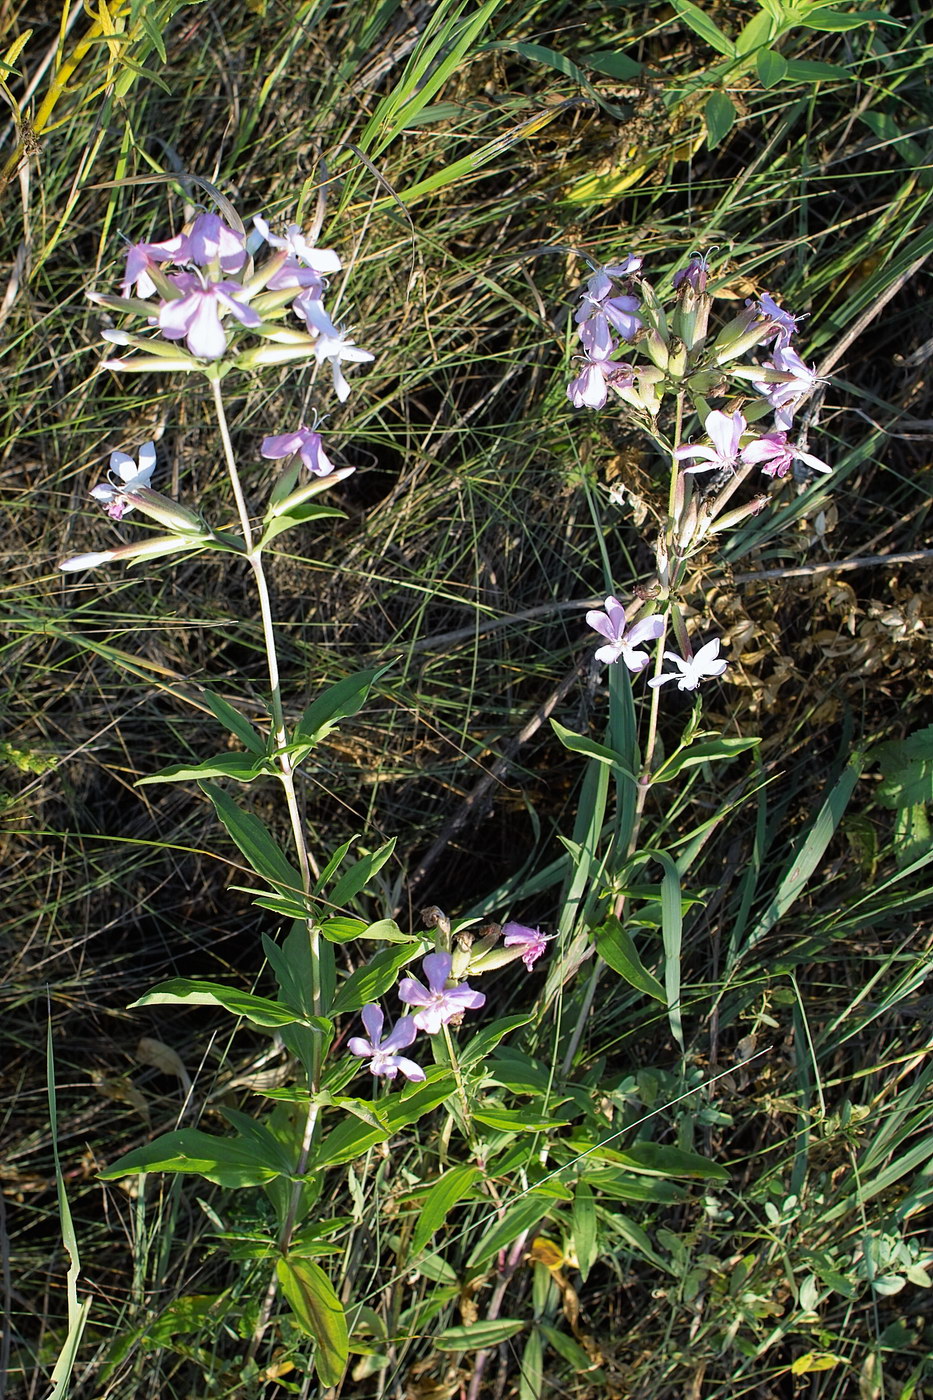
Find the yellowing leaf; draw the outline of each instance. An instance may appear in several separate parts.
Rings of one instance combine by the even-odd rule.
[[[800,1375],[832,1369],[838,1364],[843,1364],[845,1359],[831,1353],[808,1352],[797,1358],[791,1365],[791,1374]]]
[[[343,1378],[349,1356],[349,1340],[345,1313],[329,1279],[322,1269],[311,1260],[303,1258],[285,1258],[278,1261],[276,1271],[282,1291],[291,1308],[298,1326],[315,1341],[314,1366],[323,1387],[337,1386]]]

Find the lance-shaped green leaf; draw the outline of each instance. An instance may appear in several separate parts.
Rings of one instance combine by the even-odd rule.
[[[452,1207],[472,1192],[473,1185],[481,1174],[476,1166],[462,1165],[446,1172],[435,1182],[421,1202],[414,1232],[411,1240],[409,1258],[413,1260],[430,1241],[435,1233],[444,1223]]]
[[[322,1387],[328,1388],[338,1386],[345,1372],[349,1353],[348,1327],[344,1310],[329,1279],[322,1269],[310,1259],[290,1256],[277,1261],[276,1272],[282,1293],[288,1302],[298,1327],[315,1341],[313,1364]]]
[[[332,1027],[325,1018],[309,1016],[302,1011],[281,1002],[201,979],[175,978],[160,984],[133,1003],[131,1007],[162,1004],[212,1005],[219,1006],[259,1026],[274,1027],[300,1023],[327,1034]]]
[[[281,1150],[273,1151],[272,1145],[265,1149],[240,1137],[224,1138],[193,1128],[184,1128],[163,1135],[143,1147],[125,1154],[99,1175],[108,1181],[134,1173],[159,1171],[198,1174],[223,1187],[236,1188],[263,1185],[288,1172],[290,1167],[281,1159]]]
[[[380,668],[368,670],[351,675],[329,687],[308,706],[298,723],[294,732],[294,741],[314,746],[321,741],[342,719],[356,714],[363,706],[375,681],[389,670],[391,666],[387,665]]]
[[[355,1011],[377,1000],[395,984],[399,970],[412,960],[422,948],[421,940],[414,940],[406,945],[381,949],[368,963],[351,974],[341,986],[334,1001],[332,1009],[334,1015]]]
[[[135,786],[192,780],[199,781],[221,777],[248,784],[261,772],[270,771],[269,759],[248,754],[225,753],[197,763],[183,763],[170,765],[157,773],[137,780]]]
[[[675,1146],[647,1141],[642,1141],[614,1154],[615,1160],[633,1172],[666,1177],[682,1177],[718,1181],[729,1180],[729,1173],[722,1166],[698,1155]]]
[[[340,878],[330,892],[330,901],[337,906],[344,906],[367,885],[369,881],[382,867],[391,856],[395,848],[396,838],[392,837],[376,851],[357,860]]]
[[[284,886],[286,890],[300,893],[302,885],[300,876],[260,821],[255,815],[242,811],[223,790],[208,781],[199,784],[211,801],[223,825],[251,867],[255,872],[275,885]]]
[[[696,742],[676,752],[651,775],[651,783],[670,781],[682,771],[706,762],[713,762],[732,759],[760,745],[761,741],[760,737],[737,738],[724,737],[711,740]]]
[[[593,930],[597,951],[609,967],[640,992],[664,1004],[667,1000],[664,988],[658,979],[644,967],[631,937],[615,916],[611,916],[604,924]]]
[[[249,751],[257,755],[265,755],[267,748],[261,736],[253,726],[251,722],[222,697],[205,687],[201,687],[200,694],[207,706],[224,727],[241,741]]]
[[[625,756],[611,748],[571,731],[552,718],[550,723],[561,744],[570,751],[595,759],[600,762],[610,765],[620,774],[633,782],[637,782],[635,775],[629,770]]]
[[[293,515],[296,509],[320,493],[345,479],[354,472],[356,468],[347,466],[333,471],[322,477],[317,477],[279,498],[273,490],[267,514],[267,520],[284,515]]]
[[[345,518],[345,512],[337,508],[310,503],[295,506],[287,512],[277,515],[265,528],[257,548],[262,549],[281,534],[294,526],[325,518]]]
[[[464,1351],[469,1352],[494,1348],[515,1336],[527,1326],[526,1320],[498,1318],[493,1320],[482,1320],[456,1326],[446,1329],[435,1338],[435,1346],[441,1351],[457,1352]]]

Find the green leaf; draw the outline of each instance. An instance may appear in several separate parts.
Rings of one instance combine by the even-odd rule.
[[[363,706],[375,681],[389,670],[390,665],[351,675],[329,687],[308,706],[298,723],[294,732],[294,740],[315,745],[335,727],[341,719],[355,715]]]
[[[196,979],[176,978],[160,984],[133,1003],[129,1009],[141,1006],[165,1004],[212,1005],[220,1006],[258,1026],[275,1027],[297,1023],[310,1024],[312,1019],[301,1012],[275,1001],[208,981]],[[329,1028],[328,1022],[317,1029]]]
[[[779,53],[767,48],[762,48],[756,53],[756,70],[763,87],[767,89],[774,87],[786,78],[788,63]]]
[[[734,125],[737,114],[735,106],[726,93],[718,91],[712,93],[706,103],[704,111],[707,133],[707,146],[712,150],[719,146]]]
[[[463,1164],[446,1172],[433,1184],[421,1203],[417,1221],[410,1245],[409,1260],[413,1260],[422,1251],[446,1220],[448,1214],[455,1204],[471,1193],[473,1185],[480,1175],[479,1168]]]
[[[769,43],[774,35],[775,21],[764,8],[757,13],[743,27],[736,40],[736,54],[741,56],[752,52]]]
[[[855,13],[843,13],[823,6],[805,11],[795,8],[793,18],[795,23],[822,32],[846,32],[870,23],[892,25],[903,27],[903,23],[882,12],[873,10],[861,10]]]
[[[789,59],[787,63],[786,75],[788,82],[814,82],[844,79],[848,82],[854,81],[852,73],[844,67],[838,65],[817,61]]]
[[[526,1231],[534,1229],[553,1205],[551,1198],[539,1196],[532,1191],[507,1208],[501,1219],[489,1230],[485,1230],[468,1258],[467,1267],[474,1270],[496,1255],[500,1249],[505,1249]]]
[[[896,866],[903,870],[931,851],[931,827],[925,804],[921,803],[914,806],[898,808],[894,822],[893,843]]]
[[[431,1112],[448,1098],[457,1089],[453,1074],[439,1072],[436,1068],[428,1071],[429,1078],[410,1092],[379,1103],[379,1117],[384,1116],[387,1126],[385,1130],[369,1127],[365,1123],[348,1119],[336,1126],[323,1140],[309,1166],[309,1171],[316,1172],[326,1165],[335,1166],[359,1157],[371,1147],[393,1136],[403,1128]]]
[[[717,1181],[727,1181],[730,1175],[722,1166],[698,1155],[674,1146],[645,1141],[635,1144],[617,1153],[617,1159],[632,1171],[665,1177],[683,1177]]]
[[[185,1128],[164,1134],[150,1143],[125,1155],[99,1174],[103,1180],[112,1180],[132,1173],[157,1171],[198,1174],[223,1187],[236,1188],[263,1185],[288,1172],[288,1167],[277,1157],[240,1138],[222,1138],[194,1128]]]
[[[933,725],[911,733],[905,740],[887,742],[879,746],[874,755],[881,768],[882,780],[876,791],[877,800],[887,807],[898,808],[933,801]]]
[[[528,1014],[510,1016],[497,1020],[474,1036],[460,1054],[461,1069],[467,1069],[485,1059],[506,1035],[531,1021],[532,1016]]]
[[[224,791],[210,783],[204,782],[200,786],[212,802],[220,820],[250,866],[255,872],[275,885],[282,885],[287,890],[300,894],[302,887],[301,877],[255,815],[242,811]]]
[[[823,804],[797,851],[782,874],[777,890],[749,935],[743,954],[747,954],[789,910],[804,891],[809,880],[816,870],[842,816],[861,773],[864,757],[861,752],[855,752],[849,759],[839,779]]]
[[[207,688],[202,688],[200,692],[201,696],[212,712],[222,725],[242,741],[247,749],[258,755],[265,755],[267,751],[264,741],[248,719],[242,715],[223,698]]]
[[[329,941],[335,943],[343,943],[353,941],[362,936],[366,930],[366,924],[364,920],[337,916],[322,921],[320,928],[322,935]]]
[[[543,1400],[544,1393],[543,1344],[541,1334],[537,1327],[534,1327],[527,1339],[522,1355],[520,1369],[518,1400]]]
[[[652,783],[660,781],[668,781],[684,770],[708,762],[727,761],[737,757],[742,753],[757,748],[761,742],[760,737],[737,738],[724,737],[711,740],[695,742],[672,755],[670,760],[661,764],[660,768],[652,776]]]
[[[640,992],[666,1005],[667,1001],[664,988],[658,979],[645,968],[640,959],[632,939],[616,917],[612,916],[605,924],[593,930],[597,951],[609,967]]]
[[[446,1329],[433,1340],[437,1350],[455,1352],[464,1351],[469,1352],[493,1348],[507,1341],[523,1330],[527,1325],[524,1320],[499,1318],[492,1320],[482,1320]]]
[[[198,781],[214,778],[230,778],[243,783],[250,783],[260,772],[268,771],[268,760],[265,756],[259,757],[254,754],[226,753],[198,763],[184,763],[171,765],[155,774],[137,780],[135,786],[193,780]]]
[[[598,50],[586,55],[581,61],[595,70],[615,79],[627,80],[639,77],[643,71],[643,65],[627,55],[610,50]]]
[[[507,1110],[489,1106],[474,1111],[474,1117],[485,1125],[504,1132],[543,1132],[555,1128],[567,1126],[571,1120],[557,1118],[553,1115],[537,1118],[524,1110]]]
[[[346,513],[338,508],[315,504],[298,505],[291,510],[277,516],[265,525],[257,549],[262,550],[281,534],[295,526],[309,523],[314,520],[325,518],[346,518]]]
[[[363,856],[344,873],[330,892],[330,901],[337,906],[344,906],[362,890],[392,855],[397,840],[393,836],[377,850],[369,855]]]
[[[613,749],[577,734],[552,719],[550,719],[551,726],[562,745],[569,750],[597,760],[602,763],[610,764],[613,768],[633,782],[637,781],[634,775],[627,767],[623,755]]]
[[[591,1186],[586,1182],[581,1180],[575,1184],[572,1217],[572,1231],[575,1251],[582,1279],[585,1282],[589,1272],[598,1258],[598,1226],[595,1199]]]
[[[686,1199],[685,1189],[666,1179],[636,1175],[616,1167],[603,1167],[585,1168],[581,1173],[581,1180],[585,1180],[598,1192],[613,1199],[669,1205],[677,1204]]]
[[[276,1274],[282,1291],[292,1310],[297,1326],[315,1341],[313,1363],[322,1387],[339,1386],[346,1369],[349,1353],[348,1329],[345,1312],[328,1277],[312,1260],[290,1256],[276,1262]]]
[[[332,1011],[334,1015],[356,1011],[368,1004],[375,1001],[394,986],[398,972],[417,954],[413,943],[379,950],[368,963],[349,976],[339,989],[333,1004]]]
[[[689,0],[673,0],[674,9],[692,30],[716,51],[730,58],[736,56],[736,45],[723,32],[706,13]]]
[[[544,1338],[565,1361],[579,1373],[587,1373],[594,1382],[597,1378],[598,1368],[594,1367],[593,1360],[579,1344],[566,1334],[539,1320],[538,1325]]]

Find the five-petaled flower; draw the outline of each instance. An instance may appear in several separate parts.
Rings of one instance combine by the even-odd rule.
[[[739,454],[741,437],[747,428],[746,419],[738,409],[730,415],[718,410],[711,411],[706,420],[705,429],[713,445],[685,445],[675,449],[674,456],[679,462],[691,458],[702,458],[702,463],[684,469],[688,474],[720,469],[733,470]]]
[[[534,929],[511,921],[504,925],[502,930],[504,947],[522,947],[521,959],[529,971],[533,968],[535,961],[542,955],[549,940],[539,929]]]
[[[394,1027],[385,1038],[381,1038],[385,1015],[377,1005],[371,1004],[362,1008],[361,1017],[369,1038],[353,1037],[348,1040],[348,1048],[353,1055],[370,1060],[369,1068],[372,1074],[394,1080],[400,1071],[408,1080],[420,1082],[425,1080],[425,1072],[418,1064],[397,1052],[410,1046],[417,1036],[417,1029],[413,1017],[405,1015],[399,1018]]]
[[[636,674],[642,671],[649,663],[650,658],[647,652],[638,649],[646,642],[659,640],[664,630],[664,618],[656,614],[642,619],[629,628],[624,607],[616,597],[610,595],[605,601],[605,611],[589,611],[586,615],[586,623],[606,639],[607,645],[599,647],[595,654],[597,660],[611,664],[621,659],[628,669]]]
[[[815,470],[826,473],[833,469],[821,459],[800,449],[797,445],[788,443],[786,432],[773,431],[752,442],[742,449],[741,455],[744,462],[761,466],[762,471],[768,476],[782,478],[791,470],[794,460],[799,460]]]
[[[452,966],[451,954],[438,952],[425,957],[422,966],[427,982],[427,988],[415,977],[406,977],[399,983],[398,990],[400,999],[410,1005],[421,1008],[413,1017],[415,1026],[431,1035],[438,1033],[442,1026],[461,1016],[466,1009],[479,1009],[485,1002],[485,995],[472,989],[467,983],[448,989],[446,985]]]
[[[276,460],[297,454],[305,466],[312,475],[322,477],[328,475],[334,470],[334,466],[323,450],[321,435],[302,424],[296,432],[264,437],[261,446],[261,456],[271,460]]]
[[[262,323],[259,315],[241,300],[247,295],[240,283],[228,280],[213,282],[199,274],[182,272],[168,279],[183,294],[178,298],[163,302],[158,311],[158,324],[165,338],[172,341],[184,338],[191,353],[203,359],[219,359],[226,351],[227,337],[220,318],[223,314],[230,313],[244,326],[254,328]]]
[[[330,359],[335,392],[340,402],[344,402],[350,394],[350,387],[342,373],[341,362],[362,363],[371,361],[375,358],[372,353],[358,347],[333,324],[320,299],[307,292],[297,297],[293,305],[294,312],[304,319],[310,333],[316,337],[314,353],[319,364]]]
[[[149,487],[156,462],[155,442],[147,442],[140,448],[138,462],[121,451],[114,451],[110,457],[108,473],[110,480],[95,485],[89,494],[106,507],[108,515],[115,520],[119,520],[134,507],[132,500],[127,498],[127,493],[139,487]]]
[[[702,680],[722,675],[728,664],[725,658],[719,658],[720,638],[714,638],[699,649],[693,657],[685,659],[675,653],[667,651],[663,653],[665,659],[674,663],[676,670],[663,673],[649,680],[649,686],[656,687],[675,679],[678,689],[684,691],[697,689]]]

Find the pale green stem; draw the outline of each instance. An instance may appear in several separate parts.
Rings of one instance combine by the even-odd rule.
[[[295,770],[287,750],[288,736],[285,723],[271,601],[260,550],[256,547],[227,423],[219,381],[211,378],[212,393],[227,467],[246,548],[246,556],[256,584],[270,687],[270,713],[276,760],[288,810],[304,895],[309,900],[313,881],[318,872],[308,847],[295,785]],[[320,1087],[321,1066],[320,1039],[315,1035],[313,1061],[309,1078],[310,1102],[292,1186],[278,1241],[280,1252],[286,1255],[295,1228],[304,1175],[311,1152],[320,1109],[316,1096]],[[324,1015],[320,967],[320,931],[310,916],[307,922],[311,956],[311,999],[314,1016]],[[249,1355],[255,1357],[269,1320],[277,1289],[276,1277],[273,1273],[250,1344]]]

